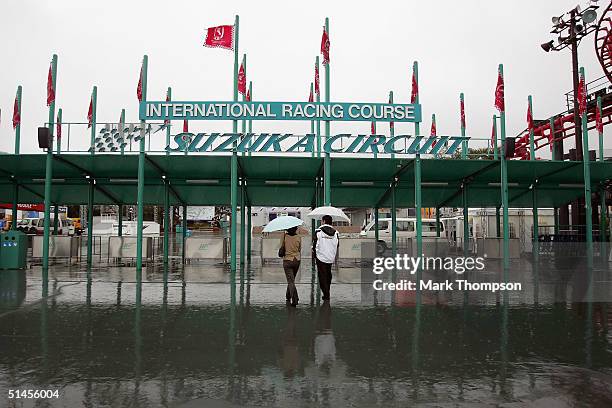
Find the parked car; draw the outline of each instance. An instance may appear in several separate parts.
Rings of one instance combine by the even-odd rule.
[[[384,251],[386,248],[391,247],[392,238],[391,227],[392,218],[379,218],[379,239],[377,243],[377,247],[379,251]],[[396,234],[397,238],[416,238],[416,218],[396,218]],[[436,219],[422,219],[422,237],[436,237]],[[361,237],[375,238],[375,223],[372,221],[363,228],[360,234]],[[439,222],[440,236],[445,236],[443,223]]]
[[[42,235],[44,232],[44,220],[43,216],[38,218],[25,218],[18,221],[17,226],[17,230],[21,231],[27,234],[31,234]],[[59,218],[58,221],[58,235],[69,235],[72,229],[72,236],[74,233],[74,226],[68,225],[69,221]],[[53,229],[53,222],[54,220],[52,216],[51,221],[51,232]]]

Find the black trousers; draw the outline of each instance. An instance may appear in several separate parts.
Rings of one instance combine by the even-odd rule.
[[[297,303],[299,299],[296,286],[295,285],[295,278],[298,272],[300,264],[299,260],[293,259],[295,260],[283,260],[283,266],[287,281],[286,300],[291,301],[294,303]]]
[[[332,280],[332,272],[331,274],[332,264],[330,263],[326,263],[322,262],[318,259],[316,259],[317,270],[320,288],[323,294],[323,300],[330,300],[330,288]]]

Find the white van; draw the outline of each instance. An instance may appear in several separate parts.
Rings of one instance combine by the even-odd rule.
[[[18,221],[17,225],[17,229],[27,234],[31,234],[42,235],[44,232],[44,217],[40,217],[36,218],[25,218]],[[58,218],[58,235],[74,235],[74,226],[71,220],[61,219],[63,218]],[[51,216],[50,223],[50,229],[51,233],[53,232],[54,218],[55,217]]]
[[[416,218],[396,218],[396,224],[397,228],[396,233],[397,238],[412,238],[416,237]],[[391,229],[392,218],[379,218],[379,243],[383,245],[381,249],[387,247],[391,247],[392,236]],[[436,219],[422,219],[422,237],[436,237]],[[375,225],[374,221],[372,221],[364,227],[359,236],[370,238],[375,238]],[[443,223],[439,221],[440,234],[441,238],[445,236],[445,232]]]

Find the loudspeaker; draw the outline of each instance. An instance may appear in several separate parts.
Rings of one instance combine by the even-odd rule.
[[[515,138],[513,137],[507,137],[505,140],[504,153],[504,157],[508,159],[514,157],[515,151]]]
[[[50,133],[48,128],[46,127],[39,127],[38,130],[38,140],[39,148],[45,149],[49,149],[52,144]]]

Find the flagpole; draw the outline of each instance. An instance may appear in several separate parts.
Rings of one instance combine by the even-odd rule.
[[[56,149],[57,154],[60,154],[61,152],[61,138],[58,131]],[[62,108],[60,108],[58,109],[57,120],[57,125],[61,127],[62,119]]]
[[[389,91],[389,103],[392,104],[394,103],[394,93],[391,89],[391,91]],[[390,125],[390,134],[390,138],[393,138],[395,133],[394,130],[394,123],[393,126]],[[391,156],[392,160],[395,156],[394,153],[391,153]],[[390,122],[391,123],[389,124],[393,123],[394,122]]]
[[[245,52],[243,55],[242,64],[244,68],[245,81],[246,81],[247,73],[247,57]],[[242,122],[242,139],[244,139],[246,132],[247,128],[247,124],[245,119],[244,119],[240,122]],[[246,91],[242,96],[242,101],[246,103]],[[245,152],[242,152],[243,157],[244,156]]]
[[[372,121],[371,125],[372,129],[371,130],[373,131],[373,135],[376,135],[377,131],[377,128],[376,121]],[[376,158],[377,158],[377,151],[372,148],[373,150],[373,157]]]
[[[235,290],[235,285],[236,261],[237,255],[236,246],[237,242],[236,238],[237,230],[237,215],[238,193],[238,176],[237,171],[238,161],[236,149],[237,145],[234,143],[231,159],[231,191],[230,198],[231,204],[230,245],[231,253],[230,252],[231,291],[232,295]],[[238,73],[239,69],[238,65],[239,45],[239,16],[236,14],[234,28],[234,76],[233,101],[238,102]],[[233,119],[233,133],[237,133],[238,125],[237,120]]]
[[[21,117],[21,107],[22,91],[22,87],[20,84],[17,89],[16,97],[17,103],[17,111],[19,114],[19,121],[15,128],[15,145],[14,149],[15,155],[19,155],[20,151],[20,139]],[[16,231],[17,225],[17,219],[18,197],[18,192],[19,188],[18,184],[16,180],[14,180],[14,194],[12,206],[12,229]]]
[[[509,263],[509,226],[508,193],[507,166],[507,161],[505,155],[506,130],[505,109],[505,96],[501,96],[504,98],[504,109],[500,110],[501,152],[500,150],[501,168],[501,189],[503,212],[503,255],[504,279],[506,282]],[[503,72],[503,64],[499,64],[499,74],[503,82],[504,79]]]
[[[317,157],[320,158],[321,156],[321,130],[320,121],[318,118],[316,121],[316,135],[317,153]],[[320,103],[320,85],[319,86],[319,93],[315,92],[315,96],[317,104],[318,106]],[[315,65],[317,74],[319,71],[319,56],[317,56],[315,60]],[[320,84],[320,80],[319,83]]]
[[[91,145],[91,149],[90,154],[93,155],[95,154],[95,135],[96,121],[97,99],[97,86],[94,86],[92,92],[91,97],[92,111],[91,128],[90,141]]]
[[[310,133],[314,135],[315,127],[315,122],[316,121],[312,120],[310,122]],[[313,95],[313,99],[314,97],[313,82],[311,82],[310,85],[310,95]],[[313,157],[315,157],[316,154],[315,149],[313,149],[311,155]]]
[[[528,123],[529,129],[530,152],[530,161],[535,160],[534,134],[533,123],[532,95],[528,95],[528,105],[529,113],[531,116],[531,121],[532,122]]]
[[[125,109],[122,109],[121,111],[119,127],[120,127],[119,132],[121,133],[119,133],[121,137],[121,155],[124,155],[125,149],[124,144],[125,140],[124,138],[125,132],[124,134],[125,124]]]
[[[252,81],[249,81],[249,84],[248,93],[250,97],[250,101],[252,101]],[[248,122],[248,133],[251,134],[252,132],[252,119],[249,119]],[[251,140],[250,139],[246,146],[250,146],[251,142]],[[248,156],[251,156],[251,153],[249,149]],[[249,249],[251,248],[249,247],[248,247]]]
[[[166,131],[166,148],[169,147],[170,143],[171,131],[171,122],[169,119],[167,124]],[[167,98],[170,102],[172,98],[172,91],[171,87],[167,87]],[[170,153],[167,149],[163,149],[166,150],[166,155],[169,155]]]
[[[146,121],[141,119],[141,124],[139,146],[138,171],[137,200],[137,248],[136,271],[136,278],[138,283],[141,283],[142,275],[142,253],[144,202],[144,185],[145,149],[145,133]],[[144,54],[142,65],[142,102],[147,102],[147,83],[148,61],[148,56]],[[137,295],[141,292],[137,291]]]
[[[19,115],[19,121],[15,129],[15,153],[16,155],[20,154],[20,143],[21,117],[22,91],[22,87],[20,84],[17,89],[17,95],[16,93],[17,103],[17,107]]]
[[[460,132],[461,130],[461,135],[463,139],[462,144],[462,151],[461,158],[463,159],[467,159],[468,157],[468,143],[466,139],[465,138],[466,132],[464,120],[465,115],[464,98],[464,94],[462,91],[460,94],[460,109],[463,111],[459,113],[461,114],[459,115],[463,115],[460,119],[461,123],[460,125],[461,127]]]
[[[418,62],[414,60],[413,67],[413,73],[417,87],[418,90],[418,88]],[[415,122],[414,126],[415,130],[415,136],[419,136],[420,134],[420,122],[416,121]],[[417,91],[416,95],[415,96],[415,104],[419,105],[419,98],[420,100],[419,92]]]
[[[494,138],[493,143],[494,143],[492,147],[493,147],[494,160],[498,160],[498,152],[497,143],[498,139],[497,124],[497,115],[493,114],[493,132]]]
[[[46,168],[44,194],[44,223],[43,246],[43,287],[46,287],[48,281],[49,249],[50,223],[51,188],[52,178],[53,145],[52,145],[55,114],[55,97],[49,106],[49,135],[50,141],[46,156]],[[57,96],[56,80],[57,76],[57,66],[58,58],[55,53],[52,58],[52,76],[53,90]]]
[[[331,159],[329,153],[325,151],[324,162],[324,202],[326,206],[331,206]],[[325,102],[330,103],[330,60],[325,65],[325,76],[326,80],[325,87]],[[325,141],[326,143],[330,135],[330,122],[328,119],[325,123]],[[330,34],[329,29],[329,18],[325,17],[325,29],[329,38]]]

